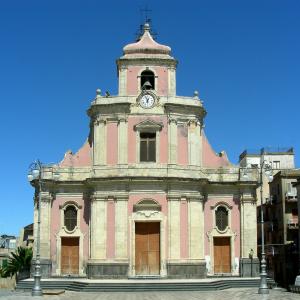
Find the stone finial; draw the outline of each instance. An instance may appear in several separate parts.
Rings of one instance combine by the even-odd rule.
[[[149,31],[150,31],[150,24],[149,23],[145,23],[144,26],[144,32]]]
[[[196,89],[194,92],[194,98],[198,98],[197,99],[199,98],[199,93]]]
[[[98,88],[96,91],[96,98],[100,98],[101,96],[101,89]]]

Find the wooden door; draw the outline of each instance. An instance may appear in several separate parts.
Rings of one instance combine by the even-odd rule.
[[[160,272],[160,222],[136,222],[135,225],[135,265],[136,275],[158,275]]]
[[[228,237],[218,237],[214,238],[214,273],[231,273],[231,259],[230,242],[230,238]]]
[[[61,241],[61,274],[78,274],[79,272],[79,238],[75,237],[76,238],[62,238]]]

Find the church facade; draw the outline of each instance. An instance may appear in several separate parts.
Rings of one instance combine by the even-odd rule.
[[[233,275],[250,276],[250,253],[252,275],[258,274],[256,199],[257,174],[249,170],[245,171],[229,162],[225,153],[215,154],[204,133],[204,120],[206,111],[196,91],[192,97],[176,96],[176,72],[177,62],[171,55],[171,48],[157,43],[152,37],[149,25],[145,24],[143,33],[137,42],[125,46],[121,57],[117,60],[118,80],[118,96],[102,95],[99,89],[88,110],[90,121],[90,131],[87,141],[77,153],[67,152],[60,163],[43,167],[41,201],[40,250],[43,276],[86,276],[90,278],[134,278],[138,277],[203,278],[209,275]],[[37,233],[37,200],[35,200],[34,227]],[[39,193],[37,183],[33,180],[31,183]],[[59,173],[58,180],[53,173]]]

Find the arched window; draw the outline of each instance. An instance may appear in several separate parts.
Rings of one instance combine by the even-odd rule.
[[[77,226],[77,211],[75,207],[73,206],[69,206],[65,209],[64,214],[64,224],[67,230],[70,231],[74,230],[75,226]]]
[[[228,224],[228,211],[224,206],[220,206],[216,209],[215,214],[216,225],[218,229],[218,230],[223,231],[227,228]]]
[[[144,90],[154,90],[155,88],[155,77],[153,72],[149,70],[146,70],[141,73],[141,89]]]

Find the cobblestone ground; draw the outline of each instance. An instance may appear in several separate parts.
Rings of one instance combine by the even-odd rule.
[[[259,295],[256,288],[252,288],[248,289],[230,289],[221,291],[199,292],[140,292],[114,293],[110,292],[106,293],[93,293],[71,292],[66,292],[60,295],[45,295],[42,297],[35,297],[33,298],[29,292],[12,292],[0,290],[0,299],[3,300],[5,299],[10,300],[16,299],[17,300],[40,299],[63,300],[136,300],[205,300],[229,300],[236,299],[249,300],[261,299],[289,300],[300,299],[300,295],[287,292],[280,290],[270,290],[270,295]]]

